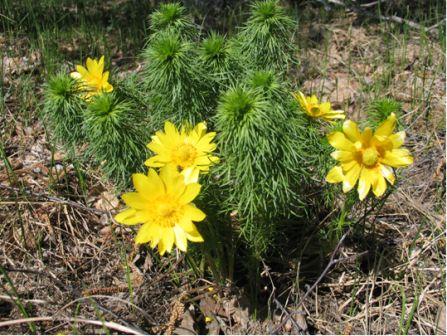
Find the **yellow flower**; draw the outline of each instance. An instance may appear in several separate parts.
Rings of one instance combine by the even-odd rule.
[[[344,111],[340,110],[331,110],[331,102],[325,102],[319,103],[318,98],[314,95],[306,97],[302,92],[298,91],[297,93],[292,93],[292,94],[306,114],[314,118],[320,118],[326,121],[332,121],[335,119],[345,119]]]
[[[335,159],[340,162],[340,165],[333,167],[329,172],[326,178],[327,182],[332,183],[343,182],[343,192],[348,192],[355,186],[358,180],[358,192],[360,200],[364,200],[371,188],[374,194],[378,197],[382,196],[386,190],[386,179],[389,183],[394,184],[395,178],[393,168],[405,167],[413,163],[413,158],[407,149],[401,148],[405,139],[405,131],[393,133],[396,123],[396,117],[393,112],[374,132],[369,127],[365,128],[363,132],[360,132],[356,123],[350,120],[345,121],[343,125],[343,132],[335,132],[328,135],[329,142],[336,150],[330,155]]]
[[[194,223],[205,219],[205,214],[191,203],[199,193],[201,186],[197,183],[185,184],[184,179],[173,165],[164,166],[158,175],[154,169],[150,169],[147,175],[139,173],[133,175],[133,182],[136,192],[123,193],[122,198],[129,208],[116,215],[115,220],[121,224],[130,225],[142,224],[135,239],[136,244],[150,243],[151,249],[158,245],[159,254],[163,255],[166,251],[170,252],[174,244],[182,251],[187,251],[187,240],[194,242],[204,242]]]
[[[198,181],[199,172],[207,172],[212,164],[216,163],[220,160],[211,154],[216,148],[216,144],[211,143],[216,134],[215,132],[206,133],[206,126],[204,122],[198,124],[191,130],[187,132],[184,127],[179,132],[171,122],[167,121],[164,126],[164,131],[158,131],[155,136],[152,136],[152,141],[146,146],[157,155],[148,159],[145,164],[150,167],[162,167],[168,164],[172,164],[181,169],[181,173],[185,179],[185,183],[193,183]]]
[[[108,82],[109,75],[109,71],[103,72],[104,68],[104,55],[97,61],[96,59],[92,59],[88,56],[86,63],[86,68],[81,65],[76,65],[76,72],[72,72],[70,76],[78,80],[83,84],[81,87],[87,91],[86,95],[86,99],[87,99],[94,95],[98,94],[102,92],[110,92],[113,90],[113,86]]]

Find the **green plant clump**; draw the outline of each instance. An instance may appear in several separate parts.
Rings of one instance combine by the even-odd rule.
[[[170,31],[165,31],[156,36],[149,44],[143,55],[146,61],[146,65],[143,80],[144,85],[151,97],[153,107],[152,114],[153,120],[157,128],[162,126],[165,120],[169,119],[179,125],[185,122],[192,124],[198,123],[204,119],[206,114],[206,103],[205,98],[202,94],[203,89],[203,85],[201,81],[199,69],[196,68],[193,61],[197,56],[192,42],[185,40],[177,33]]]
[[[267,0],[265,1],[257,1],[252,4],[250,17],[246,23],[235,37],[235,42],[239,51],[244,58],[246,63],[262,69],[268,68],[272,68],[283,72],[288,70],[293,60],[294,48],[293,38],[296,22],[285,12],[285,8],[279,5],[278,0]]]
[[[151,36],[154,37],[162,32],[169,31],[177,33],[182,36],[186,37],[190,37],[194,36],[196,32],[196,28],[191,18],[186,14],[186,10],[181,4],[177,3],[166,3],[160,5],[159,9],[152,13],[150,17],[150,24]]]
[[[216,128],[218,132],[218,145],[222,156],[225,160],[218,169],[222,179],[221,183],[227,187],[229,191],[224,203],[228,213],[236,209],[241,226],[241,233],[253,248],[256,255],[260,256],[267,250],[275,232],[275,220],[282,216],[286,217],[292,214],[294,210],[300,203],[299,191],[298,187],[301,177],[297,172],[299,166],[302,150],[292,136],[293,128],[283,106],[278,104],[260,89],[251,87],[245,84],[230,88],[220,99],[216,119]]]
[[[84,137],[82,128],[79,127],[82,123],[83,118],[82,113],[84,107],[84,103],[80,96],[80,90],[78,85],[75,80],[66,75],[61,73],[50,77],[45,87],[45,102],[43,110],[43,115],[51,129],[51,134],[56,141],[66,147],[66,149],[72,150],[74,146],[82,143]]]
[[[190,261],[196,271],[206,276],[203,265],[208,265],[215,279],[232,278],[235,270],[244,266],[247,280],[254,291],[259,290],[260,262],[272,254],[290,253],[290,246],[306,232],[327,231],[321,236],[338,237],[351,220],[348,216],[357,198],[352,197],[363,173],[362,185],[373,189],[377,196],[384,195],[384,175],[377,180],[379,151],[386,151],[384,144],[374,142],[360,133],[352,124],[343,124],[336,119],[345,117],[342,112],[332,110],[330,103],[291,94],[295,89],[289,75],[295,60],[294,35],[297,24],[275,0],[252,2],[248,21],[232,36],[200,31],[179,3],[163,4],[151,16],[151,31],[142,54],[143,70],[113,84],[113,92],[98,94],[85,101],[77,89],[77,83],[66,75],[59,75],[49,80],[47,87],[45,114],[53,126],[55,138],[68,144],[81,144],[84,133],[88,155],[117,186],[122,187],[129,183],[131,174],[144,170],[143,163],[148,157],[147,142],[157,158],[147,164],[163,172],[165,178],[171,177],[173,166],[183,173],[179,180],[195,183],[186,199],[201,193],[196,202],[207,216],[193,207],[188,209],[200,232],[187,222],[183,222],[185,235],[173,234],[167,224],[166,241],[151,236],[150,225],[145,226],[147,236],[139,236],[141,243],[150,241],[164,252],[170,251],[175,241],[182,251],[186,250],[186,240],[199,242],[202,236],[205,241],[200,252],[192,254]],[[376,124],[401,109],[396,101],[382,99],[374,102],[368,111],[371,123]],[[140,207],[153,206],[136,202],[136,210],[120,213],[120,221],[135,224],[142,218],[151,218],[152,211],[140,215]],[[169,217],[178,210],[178,203],[160,198],[162,213]],[[341,190],[341,183],[346,193],[355,190],[341,201],[344,205],[334,212],[335,197]],[[383,158],[398,166],[413,159],[404,151],[396,151],[407,158]],[[100,78],[99,87],[112,88],[101,73],[90,78]],[[397,149],[404,137],[402,133],[387,145]],[[136,188],[150,190],[147,184],[158,180],[153,176],[144,183]],[[381,167],[388,179],[394,178],[390,169]],[[332,131],[344,131],[333,135],[331,141],[325,136]],[[382,129],[380,139],[387,140],[386,130]],[[312,226],[325,222],[330,223],[324,228]],[[209,143],[214,137],[215,130],[217,147]],[[360,188],[366,198],[370,189]],[[102,70],[95,62],[94,68]],[[156,133],[165,126],[165,131]]]
[[[402,107],[401,103],[393,99],[389,98],[380,98],[375,100],[370,103],[367,109],[368,121],[372,126],[376,126],[385,120],[391,113],[395,113],[398,117],[400,115]]]
[[[119,187],[123,187],[130,182],[130,178],[131,174],[142,170],[144,161],[148,155],[145,146],[149,139],[149,135],[142,122],[143,118],[135,111],[138,111],[131,102],[122,100],[114,94],[108,94],[104,93],[93,97],[85,113],[85,118],[83,127],[89,145],[87,151],[87,155],[93,158],[100,166],[105,175],[113,180]]]

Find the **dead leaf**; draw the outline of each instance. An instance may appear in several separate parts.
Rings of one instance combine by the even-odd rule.
[[[175,329],[174,328],[173,334],[180,335],[195,335],[194,326],[195,321],[191,312],[188,308],[187,310],[185,310],[182,316],[182,320],[180,326]]]
[[[99,199],[94,205],[95,208],[99,210],[108,211],[115,209],[119,204],[119,201],[117,197],[113,194],[107,191],[103,191],[105,192],[102,192]]]

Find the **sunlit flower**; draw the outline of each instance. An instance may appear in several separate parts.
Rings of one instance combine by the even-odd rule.
[[[152,136],[152,141],[146,146],[157,155],[148,159],[145,164],[150,167],[162,167],[168,164],[173,164],[180,169],[182,174],[185,178],[185,183],[198,182],[198,177],[200,172],[207,172],[212,164],[216,163],[220,160],[211,154],[216,148],[216,144],[211,142],[217,133],[213,132],[206,132],[206,126],[204,122],[197,124],[192,130],[187,131],[183,127],[179,132],[171,122],[167,121],[164,126],[164,131],[158,131],[155,136]]]
[[[109,71],[103,72],[104,68],[104,55],[97,61],[96,59],[92,59],[88,56],[86,63],[86,67],[79,65],[75,66],[77,71],[70,74],[72,78],[79,80],[82,84],[82,88],[87,91],[85,97],[87,99],[94,95],[98,94],[102,92],[110,92],[113,90],[113,86],[108,82],[109,75]]]
[[[314,95],[306,97],[302,92],[298,91],[298,92],[292,94],[306,114],[311,117],[316,118],[320,118],[326,121],[334,121],[334,119],[345,119],[344,111],[340,110],[332,110],[330,102],[323,102],[319,103],[318,98]]]
[[[133,182],[136,192],[130,192],[122,195],[123,200],[129,208],[115,216],[115,220],[121,224],[130,225],[142,224],[135,239],[137,244],[150,243],[151,249],[158,245],[158,250],[161,255],[172,250],[174,244],[182,251],[187,251],[187,240],[194,242],[204,242],[194,223],[205,219],[205,214],[191,203],[199,193],[201,186],[197,183],[185,184],[184,179],[173,165],[167,165],[162,168],[159,176],[154,169],[150,169],[147,175],[139,173],[133,175]]]
[[[350,120],[345,121],[343,125],[343,132],[335,132],[328,135],[329,142],[336,150],[330,155],[335,159],[340,162],[340,165],[336,166],[330,170],[326,178],[329,183],[343,183],[343,192],[348,192],[355,186],[358,180],[358,192],[360,200],[364,200],[371,188],[374,194],[378,197],[382,196],[386,190],[387,185],[385,180],[394,185],[395,178],[394,173],[392,168],[398,168],[407,166],[413,163],[413,158],[407,149],[401,148],[405,139],[405,131],[393,133],[396,123],[396,117],[393,112],[374,132],[369,127],[365,128],[363,132],[360,132],[356,123]]]

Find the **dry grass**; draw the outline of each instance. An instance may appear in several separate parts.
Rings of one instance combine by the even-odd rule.
[[[302,70],[296,78],[305,90],[316,90],[347,111],[354,120],[363,117],[368,100],[382,96],[393,97],[403,103],[403,116],[408,136],[408,145],[416,159],[415,164],[401,175],[398,189],[386,202],[380,214],[367,216],[362,237],[353,233],[336,252],[337,262],[304,301],[300,299],[312,283],[301,283],[298,290],[296,280],[300,278],[300,260],[291,260],[289,272],[279,272],[264,264],[265,293],[274,316],[273,320],[250,320],[243,290],[230,286],[220,287],[201,277],[203,273],[192,268],[190,260],[175,254],[161,259],[144,248],[133,248],[133,232],[114,223],[111,214],[118,205],[113,186],[102,180],[99,173],[77,162],[67,161],[61,151],[48,141],[46,131],[37,118],[41,82],[40,73],[45,65],[36,51],[28,50],[16,39],[13,45],[6,35],[0,37],[12,56],[3,59],[4,104],[0,116],[0,151],[4,151],[4,159],[0,163],[0,260],[1,264],[0,333],[124,333],[130,327],[134,333],[194,332],[259,333],[388,334],[443,334],[442,320],[445,304],[445,54],[437,38],[413,30],[401,32],[389,23],[358,25],[354,15],[342,15],[335,20],[302,26],[301,40],[314,41],[301,47]],[[49,319],[1,327],[2,323],[29,317],[56,317]],[[114,321],[117,325],[102,326],[73,320],[78,318],[99,321]],[[212,318],[207,324],[204,317]]]

